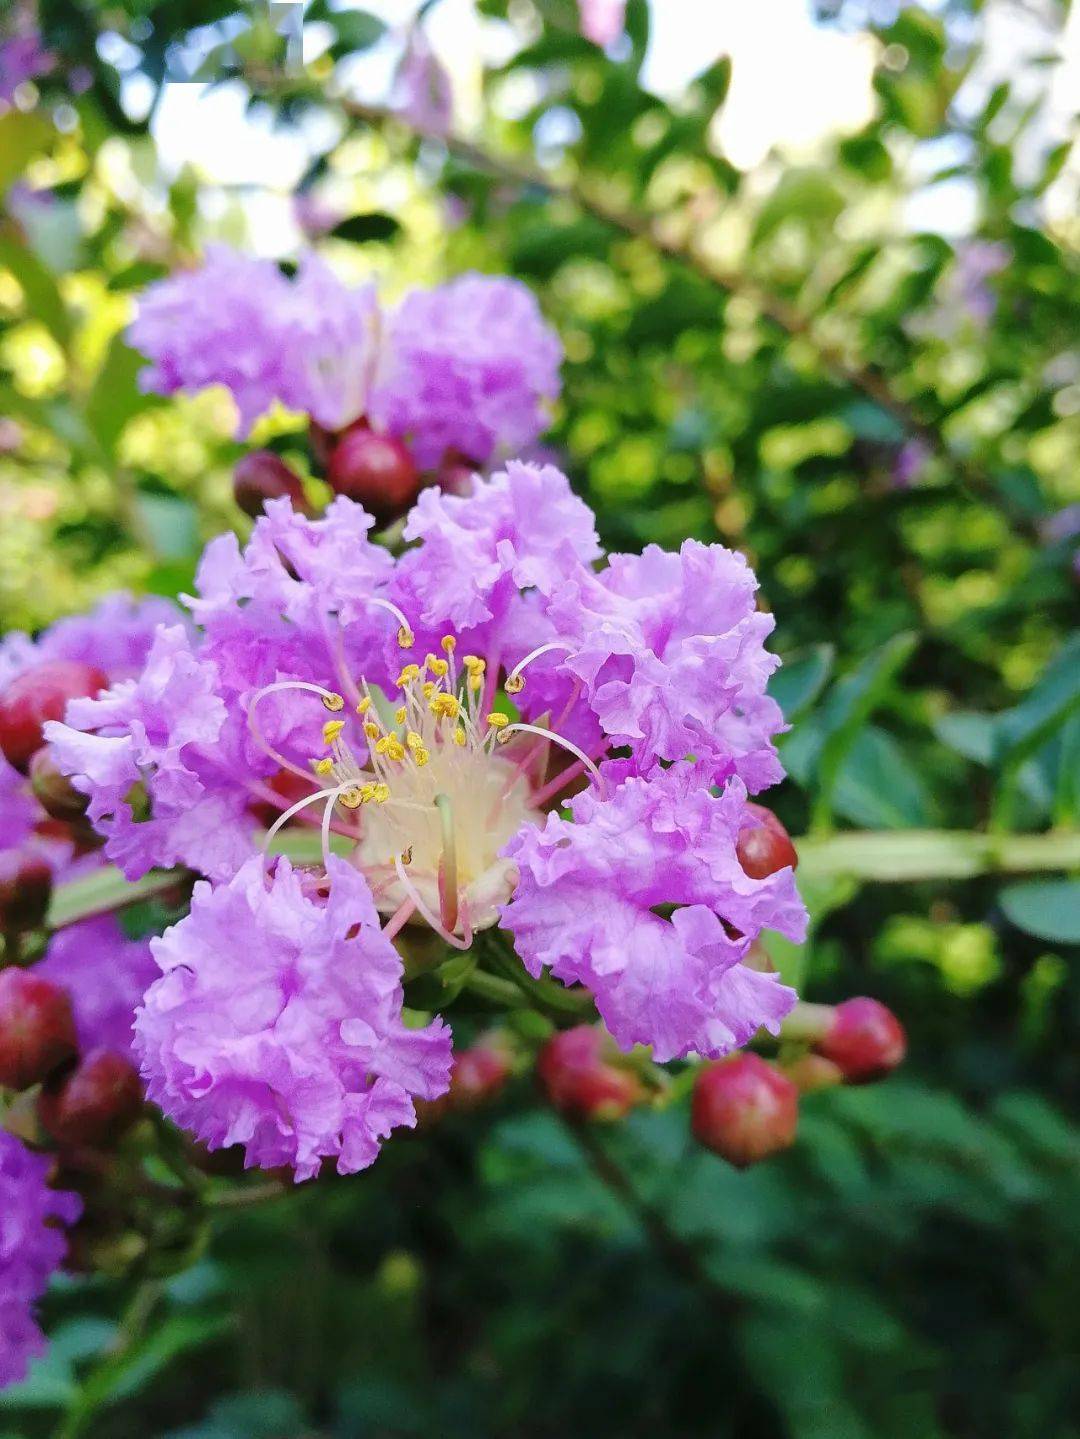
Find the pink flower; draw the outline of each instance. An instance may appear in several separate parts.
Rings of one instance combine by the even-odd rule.
[[[382,931],[366,882],[349,864],[330,858],[326,899],[283,859],[269,878],[260,859],[252,860],[225,886],[196,885],[190,915],[151,945],[163,975],[150,988],[136,1019],[136,1045],[149,1098],[213,1149],[242,1143],[249,1165],[294,1167],[298,1181],[317,1174],[324,1159],[333,1158],[342,1174],[368,1167],[391,1129],[415,1123],[413,1098],[434,1099],[447,1090],[452,1062],[450,1031],[439,1020],[421,1029],[402,1023],[401,960]]]
[[[625,22],[626,0],[579,0],[580,28],[583,36],[602,48],[607,48],[622,34]]]

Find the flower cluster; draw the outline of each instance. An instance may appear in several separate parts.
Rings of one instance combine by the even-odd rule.
[[[766,927],[799,940],[806,923],[788,860],[764,873],[740,860],[740,836],[759,823],[746,798],[782,776],[773,741],[783,718],[765,688],[776,661],[764,648],[772,621],[756,608],[756,581],[741,556],[689,540],[678,553],[602,556],[590,513],[557,469],[513,462],[464,497],[427,489],[406,521],[401,557],[369,541],[370,517],[343,497],[316,520],[272,500],[244,549],[229,535],[208,546],[189,605],[198,627],[160,626],[142,672],[98,697],[78,700],[47,731],[55,760],[88,800],[110,856],[133,877],[153,865],[185,864],[206,875],[188,916],[153,945],[161,971],[138,1016],[136,1045],[150,1096],[210,1145],[244,1143],[249,1162],[313,1174],[327,1157],[347,1171],[369,1163],[390,1127],[412,1123],[412,1098],[433,1099],[447,1086],[450,1034],[438,1023],[411,1031],[402,1024],[401,966],[390,940],[407,924],[427,924],[452,948],[468,949],[477,930],[503,925],[527,971],[587,988],[620,1045],[652,1044],[656,1058],[725,1054],[765,1026],[775,1032],[795,997],[777,978],[744,962]],[[260,859],[282,836],[315,870]]]
[[[202,267],[155,284],[146,291],[129,333],[131,344],[153,362],[142,376],[143,387],[165,395],[223,384],[236,400],[241,435],[276,403],[307,414],[322,427],[335,432],[366,416],[377,431],[408,441],[422,467],[434,467],[451,451],[478,465],[531,443],[545,426],[544,403],[558,396],[561,347],[526,287],[506,277],[467,276],[442,287],[409,295],[395,311],[382,310],[373,286],[345,287],[319,258],[308,254],[291,280],[273,263],[212,246]]]
[[[22,1380],[29,1361],[44,1352],[44,1340],[33,1313],[50,1277],[63,1258],[67,1243],[59,1226],[75,1222],[82,1206],[76,1195],[49,1189],[47,1182],[50,1160],[34,1154],[16,1137],[0,1129],[0,1387]]]

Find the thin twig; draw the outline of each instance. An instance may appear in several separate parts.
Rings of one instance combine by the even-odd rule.
[[[708,1296],[711,1302],[728,1320],[734,1316],[740,1306],[737,1298],[719,1285],[708,1272],[694,1247],[672,1230],[662,1212],[643,1198],[629,1177],[599,1138],[594,1128],[585,1123],[564,1119],[566,1126],[596,1177],[613,1193],[638,1224],[659,1256],[669,1268],[685,1281]]]
[[[745,298],[763,318],[788,337],[802,339],[812,347],[825,368],[840,381],[870,398],[908,433],[948,463],[965,487],[994,503],[1021,532],[1034,533],[1034,521],[1010,505],[983,468],[953,448],[939,428],[896,392],[886,371],[872,362],[854,363],[841,348],[819,335],[812,318],[753,280],[723,266],[695,245],[692,236],[683,238],[669,232],[673,216],[650,216],[600,194],[579,176],[564,181],[537,167],[509,157],[496,155],[454,132],[443,134],[429,132],[393,108],[336,97],[333,102],[350,118],[372,125],[396,124],[412,132],[417,138],[441,145],[473,168],[521,188],[539,190],[552,197],[567,200],[607,226],[644,241],[727,295]]]

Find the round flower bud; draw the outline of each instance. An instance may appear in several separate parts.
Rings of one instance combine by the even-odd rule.
[[[70,998],[63,989],[27,970],[8,968],[0,972],[0,1087],[21,1090],[44,1080],[60,1065],[71,1059],[76,1052],[76,1035]]]
[[[581,1025],[554,1035],[542,1048],[537,1059],[537,1074],[551,1104],[562,1112],[578,1118],[609,1121],[623,1117],[644,1098],[641,1086],[634,1074],[609,1062],[604,1056],[607,1046],[604,1032],[593,1026]]]
[[[73,1069],[59,1076],[42,1090],[38,1104],[38,1113],[44,1127],[56,1140],[65,1145],[94,1147],[108,1145],[119,1139],[137,1117],[142,1103],[142,1089],[137,1071],[129,1060],[111,1050],[96,1049],[80,1059]]]
[[[870,997],[854,997],[835,1007],[830,1028],[816,1046],[818,1052],[839,1067],[846,1082],[857,1084],[870,1082],[885,1076],[897,1067],[905,1057],[907,1046],[905,1031],[896,1017],[885,1005]]]
[[[691,1114],[693,1133],[698,1142],[741,1169],[793,1144],[798,1115],[798,1090],[793,1082],[755,1054],[744,1052],[700,1069],[694,1083]]]
[[[419,490],[419,475],[414,461],[406,447],[397,439],[376,433],[365,427],[355,427],[346,432],[332,449],[327,468],[327,480],[334,492],[360,503],[382,526],[401,516],[412,504]]]
[[[786,867],[796,868],[798,861],[796,850],[785,827],[769,809],[749,801],[746,805],[749,821],[740,831],[736,845],[736,853],[743,871],[752,879],[764,879]]]
[[[29,772],[32,791],[49,818],[64,821],[80,818],[85,812],[89,803],[88,797],[78,792],[69,778],[60,771],[49,749],[46,745],[37,751],[30,761]]]
[[[12,766],[25,774],[33,756],[43,745],[43,725],[50,720],[62,720],[69,701],[76,698],[93,697],[109,686],[106,676],[90,665],[72,661],[50,661],[26,672],[14,680],[0,699],[0,751]]]
[[[38,928],[44,923],[53,887],[52,870],[43,857],[23,850],[0,850],[0,932],[19,933]]]
[[[266,501],[283,497],[289,499],[297,512],[308,513],[308,507],[301,480],[289,466],[272,450],[262,449],[245,454],[235,467],[233,485],[234,497],[239,508],[254,519],[262,514]]]
[[[503,1088],[511,1072],[508,1054],[497,1038],[483,1038],[474,1045],[456,1054],[447,1097],[452,1108],[465,1110],[476,1108],[495,1099]]]

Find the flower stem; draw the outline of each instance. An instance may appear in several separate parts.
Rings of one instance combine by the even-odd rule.
[[[108,1400],[116,1380],[129,1353],[141,1339],[163,1292],[163,1282],[156,1280],[144,1280],[136,1289],[121,1319],[117,1338],[72,1398],[60,1423],[54,1431],[51,1439],[76,1439],[86,1431],[89,1423],[97,1412]]]
[[[121,909],[168,890],[184,880],[188,872],[181,869],[166,871],[155,870],[135,881],[128,881],[116,867],[106,866],[74,881],[59,886],[54,890],[47,918],[47,928],[57,930],[82,920]]]

